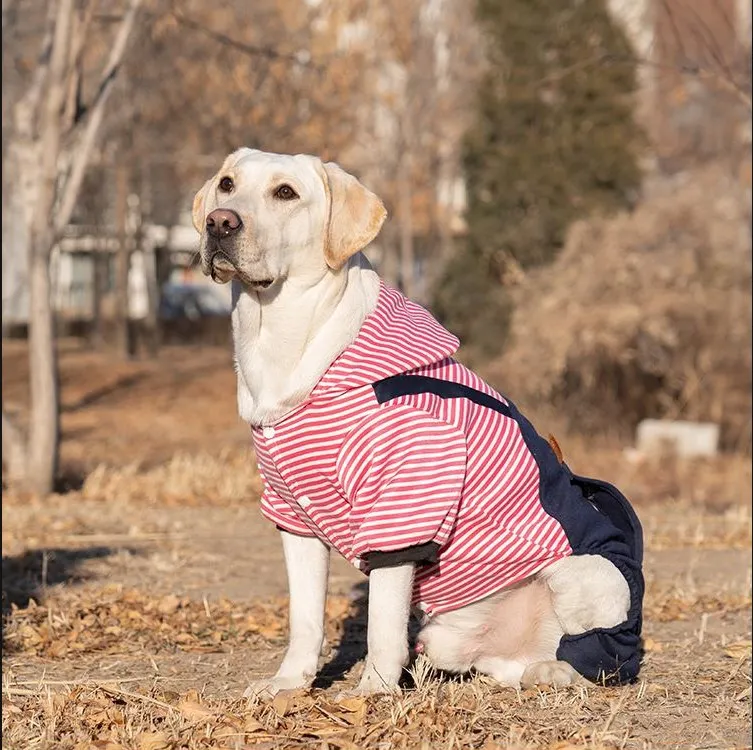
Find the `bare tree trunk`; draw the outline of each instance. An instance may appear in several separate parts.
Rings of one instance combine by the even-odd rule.
[[[434,185],[444,185],[448,186],[444,202],[436,194],[432,203],[432,221],[437,243],[437,247],[433,255],[431,264],[427,264],[425,286],[433,295],[437,282],[454,251],[453,235],[451,222],[455,208],[450,186],[453,184],[454,174],[451,160],[445,155],[439,157],[433,180]]]
[[[38,174],[40,158],[40,141],[34,138],[34,131],[48,73],[55,37],[56,12],[50,4],[46,21],[45,31],[38,62],[30,83],[14,110],[14,121],[15,139],[8,149],[12,164],[16,170],[18,185],[11,198],[12,210],[20,223],[14,241],[18,246],[13,248],[19,259],[26,266],[24,270],[28,283],[32,261],[31,213],[39,204],[39,183]],[[27,487],[29,457],[27,435],[12,420],[3,408],[2,417],[2,438],[3,460],[8,472],[8,480],[21,488]],[[31,330],[32,317],[30,300],[27,319]]]
[[[8,416],[3,409],[2,416],[2,460],[6,467],[8,483],[16,484],[22,482],[26,475],[26,437],[24,433]]]
[[[27,442],[3,410],[3,448],[9,475],[20,488],[44,495],[52,490],[58,463],[60,428],[56,351],[50,275],[50,257],[60,231],[68,224],[103,116],[103,107],[112,88],[141,0],[131,0],[118,29],[95,94],[86,111],[80,139],[71,147],[70,172],[61,166],[62,137],[65,130],[74,131],[79,123],[74,99],[82,68],[82,53],[94,6],[77,3],[73,0],[58,0],[50,3],[42,51],[29,88],[17,107],[14,135],[22,152],[38,156],[30,172],[33,178],[28,187],[35,199],[25,201],[31,209],[23,216],[28,228],[30,310],[29,316],[30,408],[29,433]]]
[[[29,339],[31,408],[29,426],[28,456],[26,466],[25,488],[40,494],[47,494],[52,491],[57,469],[60,430],[59,421],[57,365],[50,277],[50,258],[55,239],[53,208],[55,203],[58,163],[61,146],[61,114],[66,92],[66,72],[74,10],[73,0],[60,0],[57,12],[46,94],[41,115],[40,139],[41,143],[40,185],[38,200],[31,227]]]
[[[381,260],[378,269],[380,274],[388,285],[397,288],[399,276],[398,238],[393,222],[388,222],[383,231],[380,240],[380,244],[382,248]]]
[[[29,429],[28,459],[26,465],[26,487],[40,494],[48,494],[53,488],[58,466],[58,449],[60,434],[59,403],[59,392],[57,372],[57,354],[54,333],[54,315],[52,311],[49,255],[36,251],[31,258],[30,279],[30,318],[29,333],[31,409]]]
[[[141,0],[130,0],[116,33],[107,62],[100,76],[99,83],[80,137],[74,150],[71,168],[61,192],[60,204],[56,213],[55,226],[58,230],[62,229],[69,223],[81,186],[104,116],[104,107],[111,94],[126,48],[128,40],[133,30]]]
[[[117,219],[118,241],[119,245],[116,257],[115,282],[115,304],[116,344],[119,354],[125,359],[131,358],[131,339],[129,329],[129,290],[130,246],[127,227],[128,209],[127,201],[129,186],[129,176],[127,168],[121,165],[117,169]]]
[[[159,296],[159,287],[157,277],[157,262],[155,249],[151,241],[142,240],[144,260],[144,270],[146,277],[148,310],[144,321],[146,344],[147,351],[150,357],[156,357],[159,349],[159,331],[158,320]]]
[[[92,326],[90,339],[94,348],[102,348],[105,342],[104,321],[104,300],[107,278],[109,253],[102,250],[92,252],[92,261],[93,267],[92,271],[93,281],[92,288],[93,292],[92,301]]]

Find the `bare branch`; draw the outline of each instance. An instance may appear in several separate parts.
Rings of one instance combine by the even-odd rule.
[[[720,74],[714,71],[708,70],[701,67],[697,71],[698,76],[702,79],[710,82],[736,97],[740,103],[744,105],[749,110],[753,111],[753,102],[750,93],[747,91],[729,76]]]
[[[688,15],[682,28],[679,17],[669,0],[661,0],[660,6],[663,14],[671,28],[673,40],[681,59],[668,64],[661,64],[648,60],[636,59],[637,64],[679,72],[683,74],[695,76],[733,95],[747,108],[751,110],[751,96],[745,83],[738,81],[731,67],[729,58],[698,9],[689,4],[685,9]],[[735,33],[735,24],[723,7],[719,4],[713,8],[729,31]],[[683,28],[696,44],[699,50],[694,59],[690,58],[684,42]]]
[[[51,215],[55,194],[55,187],[60,150],[61,128],[60,119],[65,99],[65,86],[73,10],[73,0],[60,0],[57,6],[57,12],[47,81],[45,105],[41,113],[41,163],[40,167],[41,185],[38,210],[41,216],[47,217]],[[32,242],[32,253],[45,253],[48,257],[51,250],[44,242]]]
[[[753,109],[751,95],[742,84],[738,83],[732,75],[720,70],[715,70],[696,62],[688,62],[676,65],[666,64],[635,56],[619,56],[608,53],[599,53],[593,57],[564,68],[550,75],[541,78],[530,85],[537,88],[553,82],[557,82],[576,72],[599,65],[627,63],[667,72],[672,72],[696,77],[704,81],[712,84],[734,96],[738,101],[749,109]]]
[[[88,162],[104,116],[104,106],[110,94],[125,52],[128,40],[133,29],[136,16],[142,0],[131,0],[119,27],[106,65],[101,76],[97,91],[90,105],[85,127],[80,140],[76,147],[73,164],[63,190],[58,211],[55,218],[55,229],[58,233],[69,223],[80,189]]]
[[[71,44],[69,60],[70,75],[68,89],[68,98],[66,104],[66,114],[65,121],[71,124],[71,128],[82,118],[85,111],[81,101],[81,90],[83,75],[83,59],[88,31],[95,13],[99,0],[91,0],[79,11],[73,31],[73,38]]]
[[[50,2],[45,23],[44,32],[37,63],[30,82],[24,94],[15,107],[15,125],[20,134],[27,138],[32,138],[38,124],[37,120],[39,104],[46,81],[50,65],[50,57],[52,50],[55,26],[54,4]]]
[[[284,60],[305,68],[310,65],[310,61],[302,59],[297,55],[282,53],[271,47],[262,47],[243,42],[218,31],[212,29],[187,17],[180,11],[173,9],[170,14],[180,25],[198,32],[223,45],[252,56],[261,57],[271,60]]]

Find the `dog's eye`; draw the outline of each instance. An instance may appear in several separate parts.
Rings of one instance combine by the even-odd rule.
[[[298,195],[292,187],[286,184],[284,184],[277,188],[274,194],[276,198],[286,201],[292,200],[299,197]]]
[[[220,178],[219,185],[219,189],[223,192],[231,192],[234,188],[234,182],[232,178],[227,176]]]

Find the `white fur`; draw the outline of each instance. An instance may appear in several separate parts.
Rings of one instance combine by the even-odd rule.
[[[273,677],[252,683],[245,692],[246,696],[265,693],[272,696],[280,690],[307,687],[313,682],[317,671],[319,657],[324,646],[324,621],[330,554],[330,550],[318,538],[298,536],[283,531],[281,533],[289,587],[289,644],[284,658],[277,672]]]
[[[244,225],[230,242],[233,263],[223,265],[222,280],[234,279],[232,325],[238,383],[239,416],[254,425],[273,425],[303,401],[337,355],[353,341],[364,319],[375,308],[380,282],[360,250],[375,236],[385,216],[381,202],[342,170],[308,155],[288,156],[241,148],[228,157],[219,172],[202,187],[194,201],[193,222],[202,234],[201,257],[205,273],[212,272],[210,242],[204,230],[207,213],[218,207],[237,211]],[[514,687],[543,683],[565,685],[579,678],[571,666],[556,660],[556,648],[563,633],[576,634],[594,627],[610,627],[626,619],[630,596],[626,581],[612,564],[596,555],[562,559],[534,577],[473,605],[435,616],[418,636],[429,659],[439,668],[461,672],[474,668]],[[329,551],[319,540],[282,533],[290,590],[290,644],[277,674],[248,686],[248,695],[310,685],[315,675],[322,646]],[[394,691],[408,659],[407,626],[415,566],[406,564],[372,571],[369,586],[368,656],[358,693]],[[282,183],[292,185],[299,197],[291,202],[275,199],[275,188]],[[362,223],[352,228],[355,243],[343,242],[341,221]],[[234,189],[228,195],[217,188],[222,176],[234,179]],[[326,245],[334,222],[338,223],[337,243]],[[355,187],[360,203],[347,204],[347,196]],[[345,260],[333,263],[331,246]],[[270,287],[261,289],[259,281],[272,280]]]
[[[574,681],[576,673],[568,666],[543,668],[536,665],[565,664],[556,661],[556,650],[564,633],[553,607],[552,594],[545,582],[538,577],[533,577],[485,599],[457,610],[436,615],[419,634],[419,642],[424,653],[434,665],[441,669],[453,672],[466,672],[472,668],[490,676],[505,686],[520,687],[525,674],[528,680],[543,682],[543,678],[550,674],[559,686]]]
[[[594,628],[608,628],[626,620],[630,604],[630,591],[626,580],[613,563],[598,555],[579,555],[564,558],[547,567],[540,575],[552,592],[553,605],[564,632],[573,635],[585,632]]]
[[[399,689],[398,684],[403,668],[408,664],[409,658],[407,635],[414,571],[413,562],[400,565],[376,569],[369,574],[368,624],[368,654],[364,671],[355,692],[363,694],[378,692],[394,692]]]
[[[349,260],[346,272],[341,274],[327,273],[317,279],[285,283],[270,300],[263,299],[259,293],[244,289],[239,281],[233,280],[233,303],[232,322],[238,380],[238,408],[241,418],[254,425],[271,425],[283,417],[303,400],[331,363],[355,336],[364,319],[376,304],[379,288],[379,279],[362,253]]]

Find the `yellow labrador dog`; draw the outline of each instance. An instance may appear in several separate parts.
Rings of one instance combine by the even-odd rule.
[[[459,672],[475,669],[513,687],[537,684],[565,685],[582,678],[616,684],[634,679],[639,669],[643,587],[641,526],[627,500],[611,484],[575,475],[511,402],[454,359],[459,342],[425,310],[382,282],[361,251],[376,237],[387,215],[381,200],[337,165],[306,155],[281,155],[245,148],[233,152],[195,196],[193,210],[204,274],[233,286],[232,322],[239,415],[251,425],[256,453],[265,484],[261,511],[280,528],[289,584],[291,640],[277,674],[248,686],[247,695],[309,686],[315,678],[324,637],[324,618],[330,548],[336,550],[369,576],[368,654],[358,693],[395,692],[409,658],[407,626],[412,606],[423,620],[416,647],[438,668]]]

